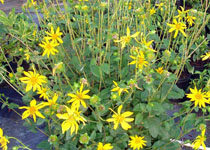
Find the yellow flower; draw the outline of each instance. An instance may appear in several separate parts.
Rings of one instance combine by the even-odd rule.
[[[72,105],[74,105],[78,110],[80,106],[80,102],[85,109],[87,107],[85,101],[83,100],[88,99],[90,99],[90,96],[86,94],[90,91],[88,90],[84,90],[83,92],[83,84],[81,84],[80,90],[75,92],[77,93],[75,94],[70,93],[67,95],[73,98],[69,100],[68,103],[71,103],[72,101]]]
[[[137,136],[130,136],[131,139],[128,145],[130,145],[131,148],[133,148],[133,150],[135,150],[138,149],[136,150],[143,149],[143,146],[146,146],[146,144],[144,144],[148,142],[144,140],[144,137],[139,136],[135,135]]]
[[[80,8],[84,11],[87,11],[88,10],[88,6],[86,5],[85,5]]]
[[[178,10],[178,16],[174,17],[177,18],[180,20],[183,20],[181,19],[185,18],[186,14],[189,10],[186,10],[186,12],[182,6],[180,6],[181,10]]]
[[[190,87],[191,94],[187,94],[187,97],[190,98],[190,101],[194,101],[195,106],[195,108],[198,104],[200,108],[203,107],[205,107],[205,103],[208,103],[209,105],[209,101],[205,98],[207,98],[207,95],[206,94],[201,92],[201,90],[200,88],[199,92],[195,86],[195,89],[191,89]]]
[[[85,117],[84,119],[81,115],[80,117],[80,112],[78,112],[77,108],[75,108],[74,104],[73,106],[72,104],[71,109],[66,106],[65,106],[67,113],[61,114],[56,114],[56,115],[59,119],[63,119],[66,121],[63,121],[61,125],[62,130],[62,134],[63,133],[69,129],[71,128],[71,134],[72,136],[73,132],[77,133],[78,129],[79,129],[79,127],[78,123],[80,123],[80,120],[84,125],[86,120],[85,121]]]
[[[25,73],[26,77],[22,77],[20,78],[21,82],[25,83],[27,84],[26,88],[26,92],[30,91],[33,87],[33,91],[35,91],[40,88],[40,86],[44,83],[46,83],[46,77],[42,75],[41,75],[34,70],[34,72],[30,71],[26,72],[24,70],[24,75]]]
[[[4,4],[4,0],[0,0],[1,3]]]
[[[58,26],[55,32],[54,31],[53,26],[51,26],[51,33],[47,32],[45,33],[49,35],[48,37],[45,37],[46,39],[51,40],[55,43],[60,42],[58,43],[63,43],[62,39],[59,37],[64,33],[60,32],[60,28]]]
[[[109,150],[113,149],[113,147],[110,143],[103,145],[103,143],[101,142],[99,142],[97,148],[97,150]]]
[[[7,144],[8,142],[9,144],[9,140],[4,136],[3,135],[3,131],[0,127],[0,142],[2,150],[7,150],[8,149]]]
[[[27,109],[27,110],[23,112],[22,117],[22,119],[24,119],[30,116],[31,117],[33,117],[34,121],[35,123],[36,121],[36,116],[37,116],[44,119],[45,117],[40,113],[39,109],[41,109],[46,106],[42,104],[44,103],[41,103],[37,105],[35,104],[37,103],[35,99],[34,99],[30,102],[30,106],[23,106],[18,108],[21,109]]]
[[[134,60],[128,64],[130,65],[135,64],[137,68],[141,69],[145,66],[146,67],[148,63],[145,59],[144,55],[142,51],[140,51],[140,53],[136,56],[129,56]]]
[[[201,56],[202,60],[202,61],[206,60],[210,58],[210,51],[208,52],[204,55]]]
[[[148,49],[154,52],[157,52],[155,50],[151,48],[152,46],[151,45],[153,42],[153,40],[152,40],[148,42],[144,39],[146,38],[143,38],[141,41],[142,44]]]
[[[58,97],[59,96],[55,93],[52,99],[51,101],[51,99],[47,99],[48,102],[44,102],[43,105],[52,107],[53,106],[57,105],[56,100],[57,102]]]
[[[158,10],[159,8],[162,12],[163,8],[162,8],[164,5],[164,3],[158,3],[160,4],[155,4],[155,6],[158,6]]]
[[[131,122],[135,119],[133,118],[126,118],[132,115],[133,113],[134,112],[127,111],[121,114],[121,110],[123,106],[124,105],[120,105],[118,108],[118,112],[116,113],[115,111],[110,108],[109,108],[114,114],[113,113],[112,118],[107,119],[108,122],[114,122],[114,127],[115,131],[117,129],[119,124],[121,125],[121,127],[125,130],[127,130],[132,127],[126,122]]]
[[[48,95],[47,91],[50,89],[41,87],[40,89],[39,87],[37,94],[41,95],[38,97],[42,98],[42,97],[47,100],[48,100]]]
[[[195,21],[196,17],[190,16],[188,15],[186,19],[187,19],[187,23],[188,22],[191,27],[193,23],[194,25],[194,19]]]
[[[160,74],[164,73],[163,72],[163,67],[159,67],[159,68],[155,70]]]
[[[205,129],[203,129],[201,135],[197,136],[195,140],[192,144],[193,145],[193,149],[195,150],[199,149],[200,145],[201,146],[205,149],[203,150],[206,150],[206,146],[204,142],[205,141],[206,141],[205,133]]]
[[[156,11],[153,7],[151,10],[150,8],[150,15],[152,15],[156,13]]]
[[[130,42],[131,38],[136,38],[139,34],[141,32],[139,32],[134,33],[136,34],[130,35],[130,30],[128,26],[127,29],[127,36],[123,36],[119,39],[121,40],[116,40],[113,42],[120,42],[122,45],[121,49],[122,47],[122,49],[125,48],[126,44]]]
[[[175,24],[168,24],[168,23],[166,24],[172,28],[168,31],[171,32],[173,32],[175,30],[174,38],[176,38],[176,36],[177,36],[179,31],[186,37],[187,36],[185,32],[184,33],[184,29],[186,29],[186,25],[185,24],[181,22],[177,22],[177,20],[175,19],[173,19],[173,23]]]
[[[131,10],[132,6],[132,2],[130,1],[128,5],[128,10]]]
[[[55,55],[56,52],[57,54],[58,50],[54,48],[60,44],[56,43],[52,42],[54,41],[49,42],[49,41],[47,38],[45,42],[43,41],[41,42],[43,43],[38,45],[43,48],[44,48],[44,52],[43,52],[42,56],[45,56],[47,54],[48,59],[49,57],[50,54]]]
[[[125,88],[121,88],[119,87],[117,82],[113,81],[113,82],[115,86],[115,87],[110,91],[115,92],[117,91],[119,96],[120,96],[122,92],[127,92],[128,93],[127,89]]]
[[[36,6],[37,2],[33,0],[31,0],[30,5],[29,3],[29,7]]]

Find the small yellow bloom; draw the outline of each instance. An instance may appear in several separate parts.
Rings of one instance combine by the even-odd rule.
[[[144,55],[142,51],[140,51],[140,53],[136,56],[129,56],[134,60],[128,64],[130,65],[135,64],[137,68],[142,69],[143,69],[144,65],[145,67],[149,64],[148,63],[145,59]]]
[[[90,96],[86,94],[90,91],[88,90],[84,90],[83,92],[83,84],[81,84],[80,90],[75,92],[77,93],[75,94],[70,93],[67,95],[73,98],[69,100],[68,103],[71,103],[72,101],[72,105],[74,105],[78,110],[80,106],[80,102],[85,109],[87,107],[85,101],[83,100],[88,99],[90,99]]]
[[[131,10],[132,6],[132,2],[130,1],[128,5],[128,10]]]
[[[97,148],[97,150],[109,150],[113,149],[113,146],[109,143],[108,143],[104,145],[103,144],[102,142],[99,142]]]
[[[40,86],[44,83],[46,83],[46,77],[42,75],[41,75],[34,70],[34,72],[30,71],[26,72],[24,70],[24,75],[25,73],[26,77],[22,77],[20,78],[21,82],[25,83],[27,84],[26,88],[26,92],[30,91],[33,87],[33,91],[35,91],[40,88]]]
[[[209,104],[209,100],[206,99],[208,96],[204,93],[201,92],[201,90],[200,88],[199,92],[195,86],[195,89],[192,89],[190,88],[191,93],[186,95],[188,96],[186,97],[190,98],[190,101],[194,101],[195,108],[198,104],[200,108],[204,107],[205,109],[205,103]]]
[[[27,109],[27,110],[23,112],[22,117],[22,119],[24,119],[30,116],[31,117],[33,117],[34,121],[35,123],[36,121],[36,116],[37,116],[44,119],[45,117],[40,113],[39,109],[41,109],[46,106],[42,104],[44,103],[41,103],[37,105],[35,104],[37,103],[35,99],[34,99],[30,102],[30,106],[23,106],[18,108],[21,109]]]
[[[113,81],[113,82],[115,86],[111,91],[114,92],[118,92],[119,97],[120,96],[122,92],[127,92],[128,93],[127,89],[125,88],[121,88],[119,87],[117,82]]]
[[[206,146],[204,142],[206,141],[205,133],[205,129],[203,129],[201,133],[201,135],[197,136],[194,142],[192,143],[193,147],[194,150],[198,150],[201,145],[204,149],[205,150],[206,150]]]
[[[55,93],[52,99],[51,101],[51,99],[47,99],[48,102],[44,102],[43,105],[51,107],[57,105],[56,100],[57,102],[58,97],[59,96]]]
[[[87,11],[89,7],[86,5],[85,5],[80,8],[84,11]]]
[[[187,21],[191,27],[192,25],[193,23],[194,25],[194,19],[195,21],[196,17],[190,16],[188,14],[187,19]]]
[[[78,122],[79,124],[81,120],[81,122],[85,125],[85,120],[86,122],[85,117],[84,119],[81,115],[80,117],[80,111],[79,113],[77,107],[76,109],[74,105],[72,105],[71,108],[69,108],[66,106],[65,106],[67,113],[62,114],[58,114],[56,115],[59,119],[63,119],[66,121],[63,121],[61,125],[62,129],[62,133],[66,133],[64,132],[68,130],[71,128],[71,135],[72,135],[74,131],[77,135],[77,132],[79,128]]]
[[[131,139],[128,145],[130,145],[131,148],[133,148],[133,150],[135,150],[138,149],[136,150],[143,149],[144,146],[146,146],[145,142],[146,143],[148,142],[144,140],[144,137],[139,136],[135,135],[137,136],[130,136]]]
[[[4,4],[4,0],[0,0],[1,3]]]
[[[163,8],[162,8],[164,5],[164,3],[158,3],[160,4],[155,4],[155,6],[158,6],[158,10],[159,8],[162,12]]]
[[[141,41],[141,42],[145,47],[153,52],[156,52],[156,50],[152,49],[152,45],[151,45],[153,42],[153,40],[147,42],[145,38],[144,37]]]
[[[155,8],[151,8],[153,9],[150,9],[150,15],[152,15],[156,13],[156,12]]]
[[[208,52],[204,55],[201,56],[203,62],[204,61],[208,59],[210,59],[210,51]]]
[[[48,37],[45,37],[46,39],[51,40],[55,43],[59,42],[57,43],[63,43],[62,39],[59,37],[64,33],[60,32],[60,28],[58,26],[55,32],[54,31],[53,26],[51,26],[51,32],[50,33],[48,32],[45,33],[49,35]]]
[[[159,67],[159,68],[155,70],[160,74],[162,74],[164,70],[163,71],[163,67]]]
[[[133,113],[134,112],[127,111],[121,114],[121,112],[123,105],[120,105],[118,108],[118,112],[116,112],[110,108],[109,108],[114,114],[113,113],[112,118],[107,119],[107,122],[114,122],[114,127],[115,131],[117,129],[119,124],[120,124],[123,129],[126,130],[130,129],[132,127],[126,122],[131,122],[135,119],[133,118],[126,118],[132,115]]]
[[[126,44],[130,42],[131,38],[136,38],[139,34],[141,32],[139,32],[134,33],[136,34],[130,35],[130,30],[128,26],[127,29],[127,36],[123,36],[119,39],[121,40],[116,40],[113,42],[120,42],[122,45],[121,49],[122,47],[122,49],[125,48]]]
[[[47,38],[45,42],[43,41],[41,42],[43,43],[38,45],[43,48],[44,48],[44,52],[43,52],[42,56],[45,56],[47,54],[48,59],[49,57],[50,54],[55,55],[55,53],[58,53],[58,50],[54,48],[60,44],[56,43],[52,42],[54,41],[49,42],[49,41]]]
[[[179,21],[183,19],[183,17],[184,19],[186,15],[189,10],[186,10],[186,12],[182,6],[180,6],[181,10],[178,10],[178,16],[174,17],[179,19]]]
[[[166,24],[172,28],[168,31],[171,32],[173,32],[175,30],[174,38],[176,38],[176,36],[177,36],[179,31],[186,37],[187,36],[185,32],[184,33],[184,29],[186,29],[186,25],[185,24],[181,22],[177,22],[177,20],[175,19],[173,19],[173,23],[175,24],[168,24],[168,23]]]
[[[38,97],[42,98],[42,97],[47,100],[48,100],[48,93],[47,93],[49,89],[47,88],[45,88],[41,87],[40,89],[39,87],[37,94],[41,95]]]
[[[3,131],[0,127],[0,144],[1,144],[0,148],[2,148],[2,150],[7,150],[8,149],[7,144],[8,142],[9,144],[9,140],[4,136],[3,135]]]

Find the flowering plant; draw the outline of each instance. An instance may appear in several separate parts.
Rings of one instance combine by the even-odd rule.
[[[46,149],[94,149],[101,150],[141,149],[145,148],[160,149],[178,149],[179,143],[173,142],[169,139],[179,139],[201,122],[195,122],[195,114],[191,115],[192,109],[186,109],[169,116],[168,111],[174,109],[169,100],[183,98],[185,94],[183,90],[177,87],[176,83],[189,57],[190,49],[202,31],[210,16],[205,16],[202,24],[197,22],[196,17],[191,15],[191,11],[181,7],[177,9],[174,1],[159,1],[159,4],[154,1],[110,1],[106,2],[86,0],[72,1],[63,0],[61,5],[57,0],[55,4],[51,1],[36,2],[31,0],[23,8],[24,12],[34,11],[37,16],[39,25],[30,22],[30,18],[23,14],[22,18],[13,17],[19,22],[8,23],[11,18],[1,11],[0,20],[5,29],[5,34],[9,35],[10,40],[15,41],[12,45],[16,51],[10,52],[18,57],[17,69],[1,74],[10,85],[22,94],[25,105],[18,108],[24,111],[21,116],[30,125],[38,125],[46,123],[45,133],[48,137],[49,144],[40,144],[39,147]],[[192,102],[184,103],[184,108],[190,108],[195,101],[195,106],[204,106],[207,101],[204,96],[198,100],[194,92],[203,95],[196,90],[190,90],[194,93],[188,95]],[[1,46],[0,49],[4,52],[2,56],[6,56],[6,46]],[[174,122],[174,117],[182,118],[178,124]],[[203,100],[201,104],[197,101]],[[23,60],[28,64],[24,65]],[[20,22],[24,22],[21,26]]]

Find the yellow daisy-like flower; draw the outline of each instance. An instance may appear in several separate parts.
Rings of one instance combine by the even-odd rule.
[[[64,121],[63,121],[61,125],[63,135],[67,130],[71,129],[71,135],[75,132],[77,135],[77,132],[79,128],[79,127],[78,123],[82,122],[85,126],[85,120],[86,122],[85,117],[84,119],[81,115],[80,117],[80,111],[79,113],[77,107],[76,109],[74,105],[72,105],[71,108],[70,108],[66,106],[65,106],[67,113],[61,114],[56,114],[56,116],[60,119],[66,120]]]
[[[201,56],[202,60],[203,61],[204,61],[210,58],[210,51],[208,52],[204,55]]]
[[[46,39],[45,43],[43,40],[41,45],[40,43],[39,46],[43,48],[44,48],[44,52],[43,52],[42,56],[45,56],[47,54],[48,59],[49,57],[50,54],[54,55],[59,52],[58,51],[58,50],[54,48],[59,45],[58,43],[54,43],[52,40],[50,43],[48,39]]]
[[[85,109],[87,107],[85,101],[83,100],[88,99],[90,99],[90,96],[86,94],[90,91],[88,90],[84,90],[83,92],[83,84],[81,84],[80,89],[80,90],[75,92],[77,93],[75,94],[70,93],[67,95],[73,98],[69,100],[68,103],[71,103],[72,101],[72,105],[74,105],[78,110],[80,106],[80,102]]]
[[[30,102],[30,106],[23,106],[18,108],[21,109],[26,109],[26,111],[24,111],[22,115],[22,119],[24,119],[28,117],[33,117],[35,123],[36,121],[36,116],[37,116],[44,119],[45,117],[40,113],[39,109],[41,109],[46,106],[42,104],[44,103],[41,103],[37,105],[35,104],[37,103],[35,99],[34,99]]]
[[[41,87],[40,89],[39,87],[37,94],[41,95],[38,97],[48,100],[49,98],[48,97],[48,93],[47,93],[49,89],[47,88],[45,88]]]
[[[141,32],[139,32],[134,33],[136,34],[130,35],[130,30],[128,26],[127,29],[127,36],[123,36],[119,39],[121,40],[116,40],[113,42],[120,42],[122,45],[121,49],[122,47],[122,49],[125,48],[126,44],[130,42],[131,38],[136,38],[139,34]]]
[[[162,12],[163,8],[162,8],[164,5],[164,3],[158,3],[160,4],[155,4],[155,6],[158,6],[158,10],[159,8]]]
[[[159,68],[155,70],[160,74],[162,74],[164,70],[163,71],[163,67],[159,67]]]
[[[181,10],[178,10],[178,16],[174,17],[177,18],[180,20],[183,20],[181,19],[185,18],[186,15],[189,10],[186,10],[186,12],[182,6],[180,6]]]
[[[104,145],[103,144],[102,142],[99,142],[97,148],[97,150],[109,150],[113,149],[113,146],[109,143],[108,143]]]
[[[51,40],[53,41],[51,42],[58,43],[56,42],[63,43],[62,39],[59,37],[64,33],[60,32],[60,28],[58,26],[55,32],[54,31],[53,26],[51,26],[51,33],[47,32],[45,33],[49,35],[49,36],[45,37],[46,39]]]
[[[153,9],[150,9],[150,15],[152,15],[156,13],[156,12],[155,8],[151,8]]]
[[[57,102],[56,104],[58,97],[59,96],[55,93],[52,99],[47,99],[48,102],[44,102],[43,105],[52,107],[53,106],[57,105]]]
[[[112,118],[107,119],[108,122],[114,122],[114,127],[115,131],[117,129],[119,124],[120,124],[123,129],[126,130],[130,129],[132,127],[127,123],[130,122],[131,122],[135,119],[133,118],[126,118],[132,115],[133,113],[134,112],[127,111],[121,114],[121,112],[123,105],[120,105],[118,108],[118,112],[116,112],[110,108],[109,108],[114,114],[113,113]]]
[[[186,29],[186,25],[185,24],[181,22],[177,22],[177,20],[175,19],[173,19],[173,23],[175,24],[168,24],[168,23],[166,24],[172,28],[168,31],[171,32],[173,32],[175,30],[174,38],[176,38],[176,36],[177,36],[179,31],[186,37],[187,36],[185,32],[184,33],[184,29]]]
[[[147,42],[145,38],[144,37],[141,41],[141,42],[144,46],[145,47],[153,52],[155,52],[157,51],[151,48],[152,47],[151,44],[152,44],[154,40],[152,40],[148,42]]]
[[[191,27],[193,23],[194,25],[194,19],[195,21],[196,17],[190,16],[188,15],[186,19],[187,19],[187,23],[188,22]]]
[[[0,146],[2,149],[3,150],[7,150],[8,149],[7,144],[8,142],[9,144],[9,140],[4,136],[3,135],[3,131],[0,127],[0,142],[1,146]]]
[[[127,92],[128,94],[128,90],[125,88],[123,88],[119,87],[117,82],[113,81],[113,82],[115,86],[111,91],[114,92],[118,92],[119,97],[120,96],[122,92]]]
[[[130,139],[128,146],[129,144],[132,149],[133,147],[133,150],[137,150],[135,149],[139,150],[140,149],[144,149],[142,148],[147,145],[144,143],[146,143],[148,142],[144,140],[144,137],[139,136],[135,135],[137,136],[130,136],[131,140]]]
[[[137,68],[142,69],[145,65],[145,68],[148,64],[148,63],[145,59],[144,55],[142,51],[140,51],[140,53],[136,56],[129,56],[134,60],[128,64],[130,65],[135,64]]]
[[[26,92],[30,91],[33,87],[33,91],[35,91],[40,88],[40,86],[44,83],[46,83],[46,77],[42,75],[41,75],[34,70],[34,72],[30,71],[26,72],[25,71],[23,72],[26,77],[22,77],[21,76],[20,81],[27,84],[26,88]]]
[[[0,0],[1,3],[4,4],[4,0]]]
[[[187,94],[187,97],[190,98],[190,101],[194,101],[194,106],[196,107],[198,104],[200,108],[203,107],[205,107],[205,103],[209,104],[209,100],[205,99],[207,98],[207,95],[206,94],[201,92],[201,90],[200,88],[199,92],[195,86],[195,89],[191,89],[190,87],[191,94]]]
[[[197,136],[194,142],[192,143],[193,147],[194,150],[198,150],[201,145],[204,149],[205,150],[206,150],[206,146],[204,142],[206,141],[205,133],[205,129],[203,129],[201,133],[201,135]]]

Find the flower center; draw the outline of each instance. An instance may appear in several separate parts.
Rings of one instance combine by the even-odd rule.
[[[136,138],[135,141],[136,145],[137,144],[141,143],[141,139],[140,138]]]
[[[57,37],[57,34],[52,34],[52,39],[55,39],[53,40],[57,39],[58,35]]]
[[[83,98],[83,94],[79,93],[78,95],[77,93],[77,98],[80,100],[84,99]]]
[[[179,24],[180,23],[176,24],[176,29],[179,30],[181,29],[181,25]]]
[[[122,123],[123,122],[125,118],[120,115],[118,115],[117,118],[117,122]]]
[[[196,99],[201,100],[202,99],[202,95],[199,93],[198,92],[195,96]]]
[[[35,106],[31,106],[29,109],[30,115],[31,115],[35,114],[36,110],[36,107]]]
[[[144,58],[143,57],[139,57],[138,59],[138,63],[141,64],[145,63],[144,62]]]
[[[37,83],[37,77],[33,77],[35,76],[31,77],[31,79],[30,80],[32,85],[38,84]]]
[[[46,49],[51,49],[52,48],[51,44],[47,44],[46,47]]]

